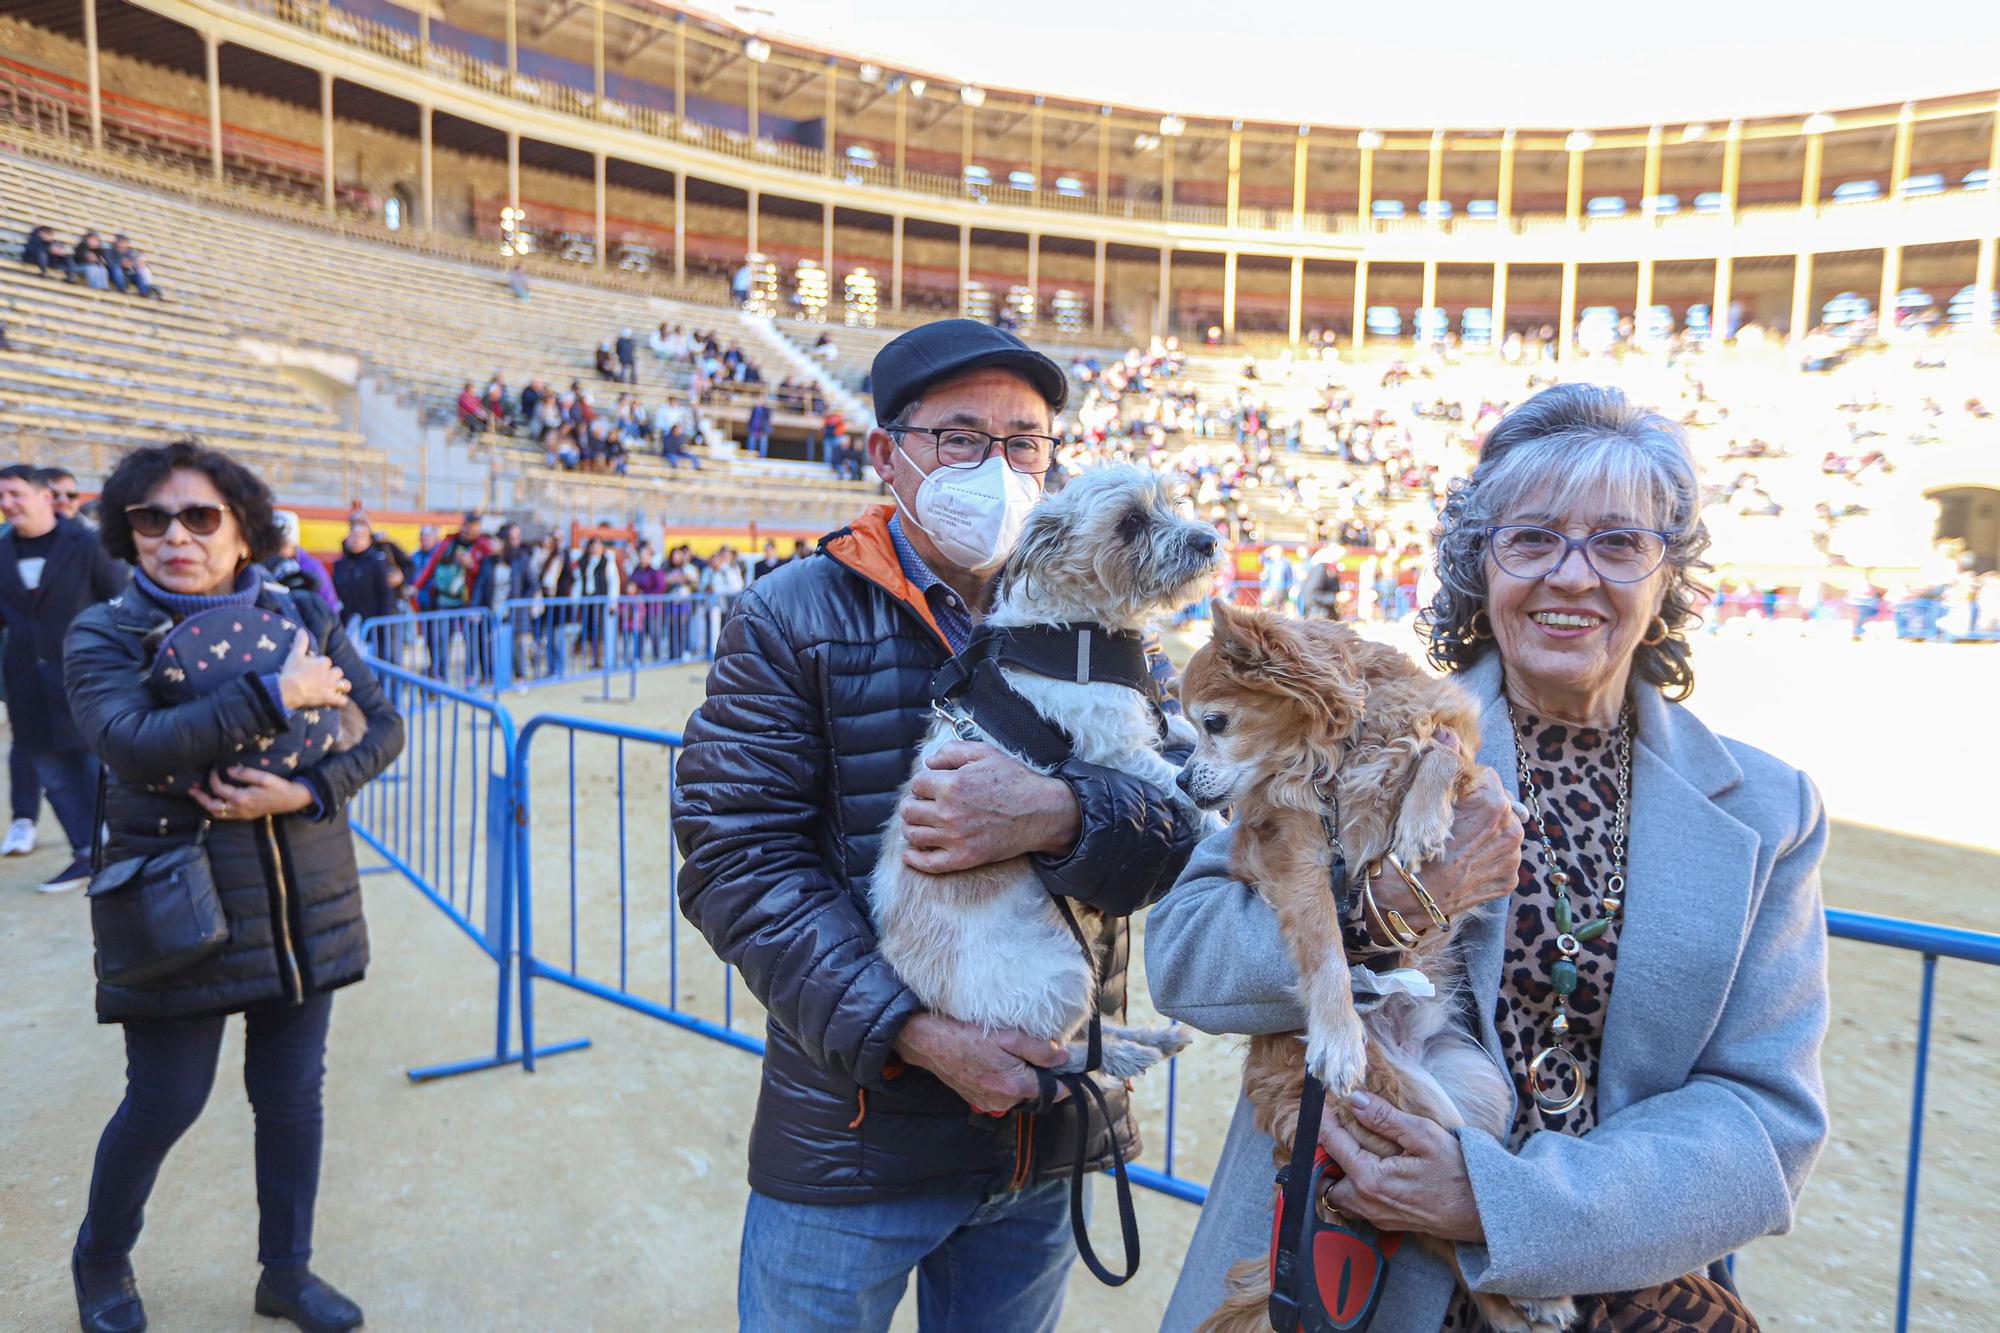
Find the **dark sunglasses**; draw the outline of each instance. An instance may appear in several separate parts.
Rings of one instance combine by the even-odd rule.
[[[192,504],[177,510],[170,510],[154,505],[131,505],[124,510],[127,521],[136,534],[150,538],[163,537],[173,522],[178,519],[185,530],[195,536],[208,536],[218,531],[224,514],[230,508],[226,505]]]

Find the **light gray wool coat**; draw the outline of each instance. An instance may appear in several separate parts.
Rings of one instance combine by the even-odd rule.
[[[1475,1289],[1524,1297],[1640,1290],[1702,1269],[1757,1237],[1789,1230],[1799,1193],[1828,1133],[1819,1055],[1828,1017],[1825,930],[1818,874],[1828,831],[1818,792],[1804,775],[1759,750],[1713,734],[1691,713],[1637,682],[1627,900],[1601,1053],[1596,1128],[1582,1137],[1533,1133],[1515,1153],[1483,1130],[1459,1131],[1486,1242],[1458,1245],[1460,1263]],[[1262,1034],[1301,1030],[1305,1016],[1292,991],[1297,977],[1267,905],[1230,874],[1232,830],[1208,838],[1145,923],[1146,973],[1160,1011],[1210,1034]],[[1253,1127],[1240,1097],[1163,1329],[1190,1330],[1220,1303],[1229,1266],[1269,1249],[1273,1202],[1272,1142]],[[1391,1261],[1381,1300],[1367,1327],[1375,1333],[1436,1333],[1454,1290],[1448,1266],[1419,1247],[1405,1245]],[[1500,1059],[1494,1019],[1508,915],[1504,898],[1481,906],[1460,925],[1473,1022],[1485,1047]],[[1496,653],[1456,677],[1482,705],[1481,763],[1495,767],[1511,791],[1517,767]]]

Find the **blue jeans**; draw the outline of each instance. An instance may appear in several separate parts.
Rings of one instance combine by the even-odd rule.
[[[200,1115],[213,1084],[226,1018],[216,1016],[182,1020],[128,1022],[124,1025],[128,1064],[126,1094],[100,1138],[90,1187],[88,1211],[76,1242],[84,1259],[114,1259],[128,1255],[140,1235],[144,1208],[168,1152]],[[297,1005],[276,1004],[247,1010],[244,1082],[255,1117],[254,1161],[259,1211],[259,1261],[267,1267],[304,1267],[309,1261],[320,1168],[323,1126],[321,1094],[332,994],[320,993]]]
[[[9,762],[10,800],[12,818],[36,822],[39,817],[42,791],[41,782],[32,753],[17,743],[9,747]]]
[[[858,1333],[888,1329],[913,1269],[917,1272],[917,1314],[920,1333],[991,1330],[995,1333],[1047,1333],[1056,1327],[1074,1255],[1068,1208],[1069,1182],[1064,1179],[983,1200],[960,1193],[916,1195],[848,1205],[792,1203],[753,1191],[746,1210],[739,1269],[738,1308],[742,1333]]]
[[[93,753],[86,749],[52,751],[32,750],[32,762],[48,800],[69,840],[74,857],[87,858],[91,851],[96,813],[96,787],[100,765]]]

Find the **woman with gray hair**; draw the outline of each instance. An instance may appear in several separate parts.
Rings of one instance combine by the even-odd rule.
[[[1458,928],[1467,971],[1467,1024],[1515,1085],[1515,1112],[1504,1140],[1472,1128],[1452,1132],[1357,1095],[1353,1117],[1401,1153],[1378,1157],[1329,1115],[1320,1142],[1345,1173],[1327,1202],[1388,1231],[1421,1232],[1453,1242],[1467,1283],[1484,1293],[1577,1300],[1576,1328],[1755,1329],[1721,1261],[1753,1238],[1785,1231],[1828,1129],[1818,1057],[1827,1019],[1824,924],[1818,882],[1827,824],[1813,783],[1780,760],[1712,732],[1681,704],[1695,683],[1686,634],[1704,597],[1695,579],[1706,540],[1696,468],[1677,427],[1606,388],[1568,384],[1533,396],[1492,429],[1473,475],[1452,491],[1439,524],[1440,590],[1422,620],[1432,659],[1481,703],[1484,786],[1461,806],[1448,850],[1415,872]],[[1159,1010],[1210,1033],[1280,1034],[1304,1027],[1294,971],[1265,901],[1230,877],[1230,832],[1207,841],[1147,921],[1147,971]],[[1272,1243],[1272,1149],[1240,1102],[1164,1326],[1191,1329],[1220,1304],[1226,1269]],[[1403,1245],[1392,1257],[1367,1329],[1391,1333],[1484,1327],[1445,1263],[1422,1247]],[[1419,931],[1430,919],[1393,873],[1371,891]]]

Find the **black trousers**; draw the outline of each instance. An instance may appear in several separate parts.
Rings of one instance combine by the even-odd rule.
[[[144,1208],[166,1155],[202,1112],[214,1079],[225,1017],[126,1023],[127,1081],[126,1096],[99,1139],[86,1216],[76,1242],[84,1259],[114,1259],[128,1254],[140,1235]],[[260,1218],[259,1261],[267,1267],[305,1266],[309,1260],[322,1145],[322,1081],[332,995],[319,993],[298,1006],[272,1005],[247,1010],[244,1082],[255,1117],[255,1171]]]

